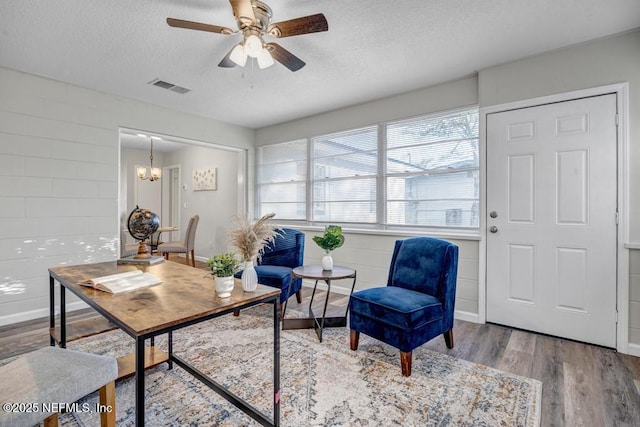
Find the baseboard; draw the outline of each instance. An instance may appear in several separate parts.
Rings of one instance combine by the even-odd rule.
[[[464,311],[460,311],[456,310],[454,313],[454,318],[458,320],[469,321],[467,322],[478,323],[483,323],[479,321],[479,315],[475,313],[466,312]]]
[[[27,321],[44,318],[48,318],[49,314],[49,308],[38,309],[4,316],[0,316],[0,327]],[[90,307],[82,301],[77,301],[66,304],[66,313]],[[55,313],[59,315],[59,306],[56,306]]]
[[[632,355],[633,356],[640,357],[640,344],[635,344],[629,343],[627,346],[627,350],[626,354]]]

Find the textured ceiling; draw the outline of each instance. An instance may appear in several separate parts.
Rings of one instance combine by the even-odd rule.
[[[258,128],[384,97],[471,75],[483,68],[539,53],[640,27],[640,0],[396,0],[266,0],[273,10],[273,22],[324,12],[330,31],[281,39],[280,44],[306,62],[306,67],[295,73],[278,64],[264,70],[252,67],[225,69],[216,66],[232,46],[240,41],[240,35],[224,35],[168,27],[165,18],[170,17],[236,28],[229,2],[225,0],[1,0],[0,5],[0,66],[35,74],[93,89],[253,128]],[[155,77],[192,90],[183,95],[148,85]]]

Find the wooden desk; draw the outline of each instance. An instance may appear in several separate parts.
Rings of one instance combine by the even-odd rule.
[[[284,305],[282,324],[283,330],[295,329],[314,328],[318,337],[320,342],[322,342],[322,335],[324,327],[342,327],[346,326],[346,317],[348,309],[348,304],[344,316],[330,317],[326,317],[326,313],[331,287],[332,280],[349,279],[353,279],[350,295],[352,294],[355,287],[356,279],[356,271],[352,268],[340,266],[334,266],[332,270],[323,270],[321,265],[310,265],[297,267],[292,270],[289,286],[290,289],[292,281],[298,278],[316,280],[309,305],[309,317],[300,319],[296,318],[285,319],[287,300]],[[324,308],[321,317],[316,316],[312,307],[319,279],[323,281],[327,284],[327,290],[324,303]],[[291,294],[287,289],[287,295]]]
[[[112,262],[50,268],[50,321],[51,345],[58,343],[62,348],[66,347],[66,324],[65,291],[69,290],[137,341],[134,355],[129,357],[129,363],[133,362],[132,372],[135,376],[136,414],[136,426],[144,426],[144,403],[145,391],[144,384],[145,352],[147,366],[167,361],[171,370],[174,362],[264,426],[279,426],[280,368],[280,358],[279,354],[280,336],[279,312],[280,308],[279,289],[260,285],[253,293],[244,292],[238,280],[231,297],[222,299],[216,296],[214,282],[203,270],[172,262],[166,262],[151,266],[118,265]],[[238,397],[173,353],[172,331],[262,303],[273,303],[274,349],[274,416],[272,421],[247,402]],[[128,271],[134,269],[146,270],[162,279],[161,285],[116,295],[79,285],[83,280]],[[55,281],[60,282],[60,334],[56,337],[55,320]],[[168,334],[168,354],[152,345],[154,337],[161,334]],[[151,339],[151,347],[145,348],[145,339]],[[123,369],[127,363],[125,356],[119,365]]]

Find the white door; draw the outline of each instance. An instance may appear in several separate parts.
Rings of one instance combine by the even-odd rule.
[[[616,94],[610,94],[490,114],[487,118],[487,321],[610,347],[616,346],[617,139],[616,124]]]

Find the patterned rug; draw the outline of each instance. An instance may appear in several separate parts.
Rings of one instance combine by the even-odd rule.
[[[408,378],[401,376],[398,350],[362,335],[358,351],[349,350],[348,328],[326,328],[321,344],[313,330],[281,331],[281,426],[538,426],[540,421],[541,382],[507,373],[424,349],[414,349],[412,376]],[[174,352],[265,413],[272,415],[272,351],[273,334],[270,307],[262,306],[243,311],[239,317],[227,316],[174,332]],[[164,364],[146,371],[146,422],[152,426],[255,426],[256,422],[178,367],[171,370]],[[120,331],[113,331],[69,343],[69,348],[117,356],[133,351],[133,340]],[[131,378],[116,382],[117,426],[134,426],[134,382]],[[99,426],[99,414],[79,412],[61,415],[60,426]],[[82,400],[93,408],[98,399],[95,393]],[[165,340],[158,338],[156,344],[164,348]]]

